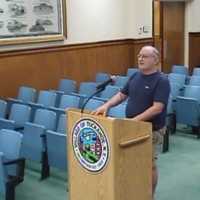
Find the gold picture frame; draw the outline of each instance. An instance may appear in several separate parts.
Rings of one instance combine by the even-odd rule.
[[[14,0],[1,0],[0,11],[0,45],[19,44],[32,43],[43,42],[64,40],[67,36],[66,12],[66,0],[20,0],[22,1]]]

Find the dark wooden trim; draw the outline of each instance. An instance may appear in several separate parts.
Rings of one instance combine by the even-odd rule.
[[[139,39],[133,39],[133,43],[136,44],[150,43],[154,44],[153,43],[153,38],[143,38]]]
[[[198,36],[200,36],[200,32],[189,32],[189,35],[196,36],[200,37]]]
[[[125,39],[113,40],[96,42],[86,43],[77,44],[65,45],[59,45],[47,47],[34,48],[28,49],[16,50],[12,50],[1,52],[0,53],[0,57],[15,56],[22,55],[47,53],[48,52],[57,52],[73,50],[86,49],[100,47],[112,46],[130,44],[139,44],[152,42],[153,44],[153,38],[144,38],[140,39]]]
[[[189,32],[189,69],[192,74],[193,68],[194,68],[200,65],[200,59],[199,55],[200,47],[200,32]]]

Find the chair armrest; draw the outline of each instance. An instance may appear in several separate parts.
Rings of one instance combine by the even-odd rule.
[[[65,94],[64,91],[56,90],[49,90],[52,92],[56,93],[60,95],[64,95]]]
[[[11,98],[7,98],[7,101],[10,102],[19,103],[23,103],[23,101],[19,99]]]
[[[18,127],[13,129],[16,131],[23,131],[24,129],[24,127]]]
[[[83,94],[78,94],[80,93],[71,92],[73,93],[69,93],[72,95],[84,98],[87,98],[87,95]]]
[[[2,130],[3,128],[6,129],[14,129],[15,127],[15,121],[1,118],[0,121],[0,126]]]
[[[44,105],[42,104],[31,102],[29,102],[28,105],[38,107],[44,107]]]
[[[49,110],[51,110],[55,112],[65,112],[65,109],[53,107],[49,107]]]
[[[23,178],[24,177],[25,163],[25,158],[19,158],[17,159],[5,161],[2,163],[7,166],[10,165],[17,164],[17,171],[16,175],[19,177]]]
[[[101,102],[105,102],[109,99],[98,97],[94,96],[96,97],[91,98],[93,99],[103,101]]]
[[[43,131],[45,130],[45,127],[42,125],[37,124],[29,122],[26,122],[24,128],[25,129],[39,129]]]

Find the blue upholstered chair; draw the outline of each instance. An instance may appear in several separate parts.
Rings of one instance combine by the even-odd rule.
[[[194,69],[193,67],[193,71],[192,75],[195,76],[200,76],[200,67],[195,67]]]
[[[113,107],[109,109],[108,113],[108,117],[109,116],[117,118],[125,118],[126,116],[125,112],[126,110],[126,105],[124,104],[120,104],[118,105]]]
[[[57,116],[58,119],[60,114],[65,114],[65,110],[71,108],[79,108],[80,102],[80,98],[79,96],[71,95],[63,95],[61,98],[61,100],[58,108],[56,107],[49,107],[49,110],[51,110],[55,112],[56,112]]]
[[[48,172],[47,152],[46,149],[46,131],[48,130],[52,130],[54,131],[56,127],[56,114],[55,112],[43,109],[38,109],[36,112],[35,117],[33,123],[28,122],[25,124],[22,144],[22,148],[21,155],[27,159],[41,163],[42,163],[41,175],[41,179],[45,178],[47,176]]]
[[[194,75],[196,76],[191,76],[190,78],[189,85],[195,85],[193,86],[197,85],[195,86],[200,86],[200,76]]]
[[[129,77],[130,77],[134,74],[139,71],[138,68],[128,68],[127,70],[127,74],[125,74]]]
[[[5,118],[7,105],[7,102],[3,100],[0,100],[0,118]]]
[[[168,73],[168,78],[170,83],[174,83],[178,84],[182,87],[185,85],[186,81],[186,75],[182,74],[170,73],[169,75]]]
[[[173,65],[172,67],[172,71],[171,72],[173,73],[182,74],[187,76],[189,74],[188,69],[186,66],[182,65]]]
[[[79,92],[77,93],[72,93],[73,95],[81,97],[80,98],[80,105],[78,106],[82,107],[82,104],[83,106],[85,100],[92,95],[97,91],[96,88],[98,84],[95,82],[82,82],[81,84],[80,82]]]
[[[21,104],[12,104],[12,105],[9,117],[8,119],[2,118],[0,118],[0,129],[6,128],[7,129],[14,129],[16,130],[23,129],[24,125],[24,124],[30,120],[31,108],[29,106]]]
[[[176,115],[176,122],[180,124],[185,124],[194,127],[196,127],[197,132],[196,133],[199,138],[200,136],[200,106],[199,108],[200,100],[200,86],[187,86],[185,87],[184,96],[178,96],[176,99],[175,111]]]
[[[9,115],[10,111],[12,104],[16,103],[25,104],[29,103],[30,102],[35,102],[36,100],[37,93],[36,89],[33,89],[35,88],[25,86],[21,86],[19,89],[18,95],[17,98],[8,98],[7,101],[7,103],[8,101],[7,112]]]
[[[116,81],[115,79],[114,85],[119,87],[123,88],[127,82],[129,78],[128,76],[117,76]]]
[[[110,80],[110,74],[106,73],[104,73],[100,72],[96,74],[95,80],[97,83],[101,83],[108,80],[109,78]]]
[[[46,134],[47,136],[47,147],[48,163],[50,167],[54,167],[59,169],[63,171],[67,171],[67,145],[66,141],[67,137],[66,134],[62,134],[57,132],[49,131],[48,130]]]
[[[11,130],[4,129],[0,130],[0,192],[5,198],[5,200],[14,200],[15,198],[15,187],[22,182],[23,182],[24,178],[25,159],[21,158],[20,155],[21,144],[22,140],[22,136],[21,134],[17,132],[12,130]]]
[[[106,86],[105,90],[100,93],[99,97],[95,97],[93,98],[101,101],[105,101],[104,102],[106,101],[116,94],[120,91],[120,87],[116,86],[113,86],[109,85],[107,86]]]
[[[55,106],[56,104],[56,108],[60,103],[60,102],[62,95],[67,94],[71,94],[72,92],[76,92],[77,90],[77,85],[76,81],[69,79],[62,79],[59,81],[59,85],[57,90],[50,90],[56,93],[57,95],[56,102]]]
[[[104,104],[104,101],[99,100],[95,99],[90,99],[87,103],[85,107],[86,110],[94,111],[96,109],[100,106]]]
[[[67,146],[66,142],[67,136],[66,131],[67,126],[66,121],[66,116],[65,114],[61,114],[59,120],[58,125],[56,131],[49,130],[48,129],[46,133],[47,149],[48,165],[49,167],[53,167],[66,171],[67,169]],[[45,178],[49,176],[49,174],[48,174]]]

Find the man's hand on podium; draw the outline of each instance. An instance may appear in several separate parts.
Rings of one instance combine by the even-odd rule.
[[[96,115],[101,115],[106,116],[109,108],[105,103],[104,105],[103,105],[99,107],[94,111],[91,112],[91,114]]]

